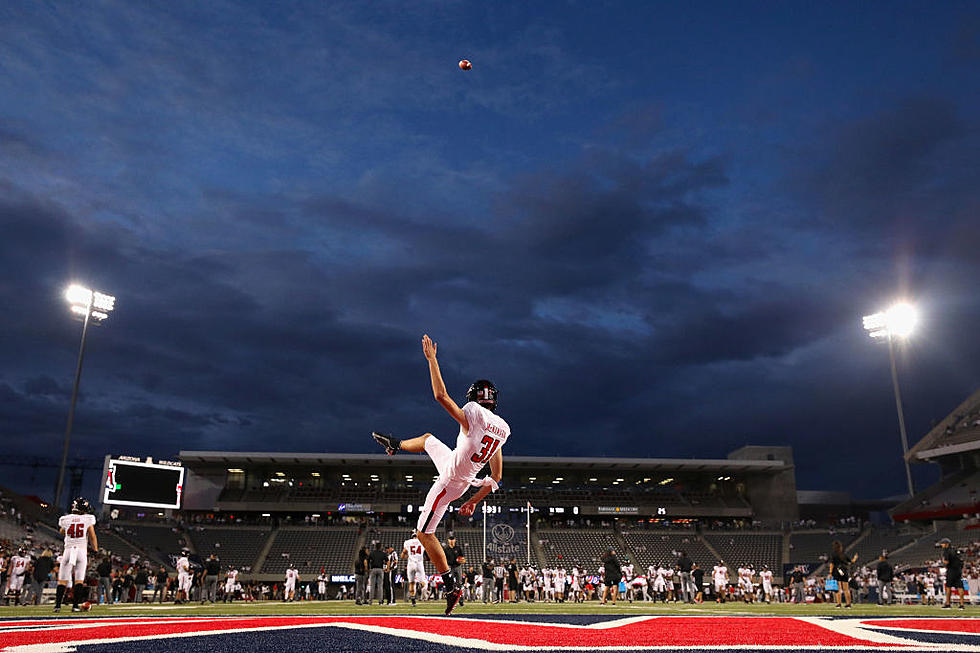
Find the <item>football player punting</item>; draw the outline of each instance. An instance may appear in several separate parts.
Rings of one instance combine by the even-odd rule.
[[[64,551],[59,561],[58,582],[54,612],[59,612],[69,583],[73,580],[73,612],[81,611],[79,605],[85,592],[84,580],[86,575],[88,546],[97,552],[98,542],[94,527],[96,520],[94,515],[89,514],[90,506],[86,499],[79,497],[73,500],[70,513],[62,516],[59,520],[59,531],[64,537]]]
[[[424,585],[426,578],[427,578],[424,567],[424,557],[425,551],[421,542],[418,537],[417,531],[413,531],[413,537],[404,542],[401,557],[408,560],[407,565],[406,578],[409,585],[411,604],[415,606],[419,594],[420,586]]]
[[[450,615],[461,597],[461,590],[456,583],[442,547],[434,533],[438,524],[451,502],[461,497],[471,485],[481,488],[458,509],[461,516],[466,517],[472,515],[479,504],[490,492],[495,491],[502,476],[502,446],[510,435],[510,428],[504,420],[495,414],[497,403],[497,390],[489,380],[478,380],[471,385],[466,395],[467,402],[461,409],[449,395],[444,384],[437,359],[437,345],[425,334],[422,339],[423,353],[428,362],[434,398],[460,425],[455,449],[451,449],[429,433],[411,439],[401,440],[375,432],[372,437],[391,455],[400,450],[428,454],[440,473],[428,494],[417,525],[418,537],[438,573],[443,578],[447,604],[445,615]],[[476,474],[489,462],[491,475],[476,481]]]

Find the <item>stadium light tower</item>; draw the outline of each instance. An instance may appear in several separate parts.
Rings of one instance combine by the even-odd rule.
[[[894,352],[893,339],[897,338],[906,339],[912,334],[918,321],[918,314],[913,306],[905,302],[899,302],[886,311],[864,316],[863,321],[864,327],[873,339],[886,339],[888,344],[892,379],[898,417],[908,489],[910,498],[914,495],[914,487],[908,457],[908,443]]]
[[[104,322],[108,317],[109,312],[114,309],[115,297],[92,290],[79,285],[71,285],[66,291],[65,296],[70,305],[71,313],[83,322],[81,341],[74,380],[59,472],[53,505],[59,508],[62,492],[75,408],[85,350],[87,332],[90,322],[97,324]]]

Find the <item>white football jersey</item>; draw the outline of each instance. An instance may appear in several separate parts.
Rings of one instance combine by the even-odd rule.
[[[295,582],[299,575],[297,570],[291,568],[286,570],[285,577],[287,582]]]
[[[724,580],[727,576],[727,568],[723,566],[715,566],[713,569],[713,577],[718,580]]]
[[[59,518],[59,528],[64,530],[64,544],[65,548],[74,547],[86,547],[88,527],[95,525],[96,519],[94,515],[90,514],[80,514],[70,513]]]
[[[238,572],[237,570],[231,570],[227,572],[227,578],[228,582],[234,583],[235,582],[237,578]]]
[[[462,409],[469,426],[468,432],[464,433],[461,426],[452,459],[445,469],[449,479],[469,482],[475,479],[476,475],[502,446],[510,435],[510,427],[503,419],[475,402],[467,402]]]
[[[22,575],[26,572],[27,568],[31,561],[29,557],[15,555],[10,558],[10,573],[17,576]]]
[[[424,548],[419,539],[417,538],[412,538],[405,541],[403,545],[403,550],[407,552],[408,563],[412,565],[421,565],[424,561]]]
[[[178,559],[176,565],[176,569],[179,574],[190,574],[190,565],[188,557],[183,556]]]
[[[773,575],[773,572],[770,570],[765,570],[760,573],[761,580],[766,583],[771,583]]]

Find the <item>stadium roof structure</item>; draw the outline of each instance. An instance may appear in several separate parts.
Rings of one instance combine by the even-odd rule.
[[[930,430],[923,438],[910,449],[907,455],[908,462],[926,462],[945,456],[980,450],[980,389],[978,389]]]
[[[792,466],[781,460],[640,458],[506,456],[505,461],[509,468],[519,467],[577,469],[631,470],[756,473],[776,473]],[[329,453],[245,452],[210,451],[180,451],[179,458],[186,465],[218,466],[267,465],[295,465],[310,466],[325,465],[376,466],[408,466],[431,467],[432,463],[426,456],[408,454],[396,456],[380,454]]]

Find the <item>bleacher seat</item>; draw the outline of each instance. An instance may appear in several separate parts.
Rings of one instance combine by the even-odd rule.
[[[758,570],[762,565],[766,565],[778,576],[782,570],[782,535],[768,533],[708,533],[704,537],[720,555],[730,569],[743,565],[752,565]]]
[[[354,561],[357,553],[356,548],[359,532],[356,527],[288,527],[277,530],[269,552],[262,566],[261,574],[284,574],[290,563],[294,564],[302,577],[309,579],[319,574],[322,566],[327,574],[353,574]]]
[[[542,563],[551,566],[564,566],[566,569],[576,565],[591,573],[595,572],[601,565],[600,559],[607,549],[615,549],[622,564],[628,564],[627,552],[622,550],[616,539],[615,533],[610,529],[594,530],[561,529],[545,529],[536,532],[545,558]]]
[[[822,561],[831,554],[833,541],[840,541],[845,548],[855,539],[858,533],[854,531],[843,531],[832,532],[828,530],[812,531],[795,532],[791,534],[790,543],[790,558],[785,562],[798,563],[814,563]]]
[[[677,551],[686,551],[691,560],[709,572],[717,561],[715,557],[694,532],[661,531],[655,530],[624,530],[623,537],[632,550],[637,565],[644,570],[651,565],[667,564],[672,566],[677,558]]]
[[[232,566],[240,570],[253,567],[271,532],[270,528],[226,527],[204,527],[200,529],[195,527],[190,529],[189,534],[197,552],[203,559],[213,553],[218,557],[223,567]]]

